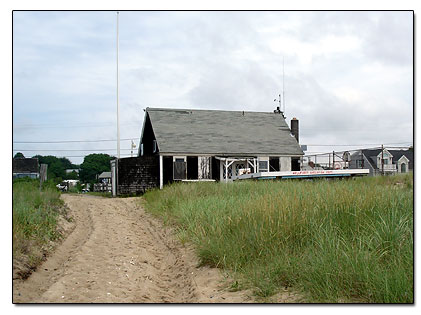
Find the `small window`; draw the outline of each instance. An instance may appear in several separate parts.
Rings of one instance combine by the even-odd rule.
[[[153,153],[156,153],[157,151],[157,141],[155,140],[153,140]]]
[[[268,161],[259,161],[259,172],[268,172]]]

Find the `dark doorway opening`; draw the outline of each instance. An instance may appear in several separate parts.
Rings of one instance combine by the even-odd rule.
[[[163,184],[165,185],[173,182],[173,157],[171,156],[164,156],[163,159]]]
[[[300,162],[299,164],[300,159],[298,158],[292,158],[291,161],[291,171],[300,171]]]
[[[187,159],[187,179],[198,179],[198,157],[194,156],[188,156]]]
[[[220,180],[220,172],[219,167],[221,162],[214,157],[212,157],[211,160],[211,178],[216,180]]]
[[[269,157],[269,171],[272,172],[276,171],[280,171],[279,164],[279,157]]]

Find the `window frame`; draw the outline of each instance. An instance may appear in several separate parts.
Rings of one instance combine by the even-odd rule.
[[[259,157],[257,163],[258,161],[258,172],[269,172],[269,157]],[[266,168],[263,168],[263,171],[260,165],[260,163],[266,163]]]

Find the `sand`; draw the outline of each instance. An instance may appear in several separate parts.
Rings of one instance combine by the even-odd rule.
[[[180,243],[170,228],[166,227],[157,219],[144,211],[135,198],[104,198],[95,196],[63,194],[62,198],[70,209],[70,215],[74,218],[72,230],[65,239],[38,269],[26,280],[14,280],[13,303],[250,303],[254,302],[250,291],[229,292],[228,288],[230,281],[224,277],[218,268],[198,267],[199,261],[192,249]]]

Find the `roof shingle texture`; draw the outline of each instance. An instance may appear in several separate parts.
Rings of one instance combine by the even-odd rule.
[[[15,158],[17,159],[13,159],[13,173],[38,173],[38,167],[39,167],[37,158]]]
[[[99,179],[106,178],[111,178],[111,172],[102,172],[98,177]]]
[[[291,131],[281,114],[262,112],[203,110],[191,110],[147,108],[146,111],[150,118],[160,153],[181,153],[222,155],[226,156],[233,155],[253,156],[258,155],[303,155],[303,152],[295,138],[291,135]]]

